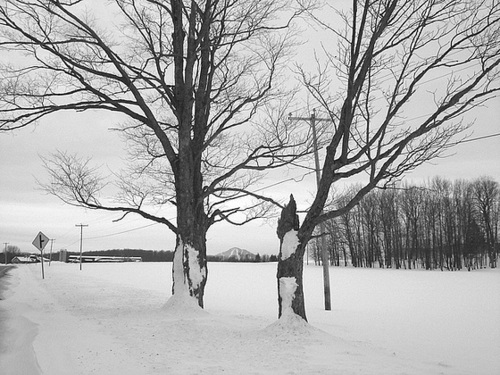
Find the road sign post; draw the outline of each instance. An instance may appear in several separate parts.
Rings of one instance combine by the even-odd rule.
[[[46,246],[48,244],[49,238],[44,234],[40,231],[35,238],[32,243],[41,253],[41,261],[42,279],[44,279],[44,269],[43,254],[43,250]]]

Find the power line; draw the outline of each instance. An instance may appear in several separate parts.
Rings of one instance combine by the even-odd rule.
[[[462,140],[452,144],[453,145],[475,141],[480,140],[487,139],[500,136],[500,133],[494,133],[496,134],[492,134],[478,137],[467,139]]]
[[[138,230],[157,225],[161,223],[155,222],[150,224],[134,228],[133,228],[119,232],[108,234],[100,236],[90,237],[86,239],[90,240],[104,238],[113,236],[127,233]]]
[[[311,171],[309,171],[297,177],[293,177],[283,180],[279,181],[263,187],[257,189],[252,191],[254,193],[268,189],[272,187],[274,187],[290,181],[299,182],[303,181],[304,177],[311,174],[315,173],[315,170]]]
[[[300,182],[307,176],[311,174],[315,173],[315,170],[311,171],[309,171],[303,174],[296,177],[291,177],[259,188],[252,191],[254,193],[262,191],[282,184],[293,181],[296,182]],[[473,138],[467,139],[450,144],[451,145],[457,145],[463,143],[481,140],[495,137],[500,136],[500,133],[497,133],[489,135]],[[422,117],[424,116],[419,116]]]
[[[302,181],[307,175],[309,175],[316,172],[314,171],[309,171],[297,177],[293,177],[273,183],[255,190],[252,192],[257,192],[280,185],[284,183],[292,181],[298,182]],[[500,136],[500,133],[495,133],[493,134],[487,135],[473,138],[467,139],[450,144],[451,145],[457,145],[463,143],[471,142],[481,140],[487,139]]]

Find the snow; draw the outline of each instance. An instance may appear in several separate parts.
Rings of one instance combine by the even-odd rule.
[[[206,277],[206,269],[204,266],[200,266],[199,261],[199,254],[190,244],[184,244],[182,240],[178,238],[178,242],[174,256],[174,261],[173,273],[175,280],[175,295],[178,296],[182,294],[188,295],[188,287],[186,283],[186,278],[184,274],[184,266],[185,256],[187,256],[189,262],[191,286],[192,290],[198,289],[203,281]]]
[[[286,233],[283,238],[283,241],[281,245],[281,259],[283,260],[287,259],[293,254],[294,254],[299,244],[299,240],[297,234],[299,233],[295,230],[291,230]]]
[[[185,246],[187,249],[189,265],[190,270],[189,274],[191,281],[192,285],[192,289],[195,290],[199,289],[202,283],[206,276],[206,270],[204,266],[200,266],[199,259],[199,254],[191,245],[187,244]]]
[[[211,263],[205,298],[205,311],[177,300],[176,309],[165,308],[171,289],[171,263],[133,263],[85,264],[81,272],[76,264],[53,263],[45,269],[45,280],[41,279],[40,264],[19,265],[3,278],[8,284],[0,304],[0,371],[2,375],[31,374],[270,374],[409,374],[492,375],[500,373],[500,270],[486,270],[455,272],[335,268],[330,269],[332,293],[332,312],[323,311],[322,268],[307,265],[303,271],[308,325],[291,314],[285,319],[277,320],[277,294],[276,263]]]
[[[173,267],[172,271],[174,280],[174,285],[175,295],[188,294],[187,287],[185,281],[184,268],[183,264],[184,260],[184,254],[183,243],[181,239],[178,239],[178,243],[174,252]]]
[[[296,279],[295,277],[281,277],[279,279],[280,289],[279,287],[280,292],[280,296],[282,300],[282,315],[294,314],[292,308],[292,304],[297,286]]]

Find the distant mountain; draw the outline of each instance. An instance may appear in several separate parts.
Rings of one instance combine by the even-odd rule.
[[[256,257],[256,255],[244,249],[241,249],[237,247],[234,247],[224,252],[215,255],[216,258],[219,258],[226,261],[254,261]]]

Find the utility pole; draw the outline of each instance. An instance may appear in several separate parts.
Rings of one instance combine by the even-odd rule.
[[[82,270],[82,245],[83,231],[83,227],[88,227],[88,225],[81,224],[77,224],[76,227],[80,227],[80,261],[80,270]]]
[[[4,261],[6,266],[8,264],[7,259],[7,245],[10,243],[4,243]]]
[[[52,255],[53,245],[53,241],[54,243],[55,239],[50,239],[51,243],[50,253],[49,262],[49,268],[51,264]]]
[[[328,251],[324,234],[325,234],[325,227],[323,222],[320,223],[321,241],[321,253],[323,270],[324,290],[324,298],[325,310],[330,311],[331,309],[331,301],[329,267]],[[321,174],[318,151],[318,143],[316,127],[316,121],[331,121],[331,119],[325,118],[317,118],[315,108],[310,117],[292,117],[291,113],[288,120],[303,120],[309,122],[312,130],[316,177],[318,190],[321,180]]]

